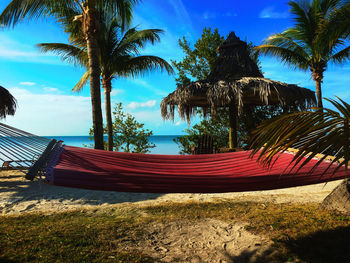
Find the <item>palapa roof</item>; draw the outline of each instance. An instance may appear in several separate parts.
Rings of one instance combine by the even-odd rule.
[[[166,119],[173,119],[176,107],[177,107],[181,118],[189,120],[195,114],[198,107],[205,109],[209,107],[214,115],[217,107],[226,107],[234,101],[238,107],[238,113],[242,111],[244,105],[275,105],[277,104],[293,106],[297,106],[303,109],[316,104],[315,93],[309,89],[303,88],[293,84],[289,84],[264,78],[258,67],[249,55],[246,42],[242,41],[231,32],[228,37],[218,49],[219,55],[214,65],[213,69],[206,80],[197,81],[183,86],[178,86],[176,90],[163,99],[161,103],[161,109],[162,117]]]

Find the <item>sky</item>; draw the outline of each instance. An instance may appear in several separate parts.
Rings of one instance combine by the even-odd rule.
[[[36,20],[24,21],[13,28],[0,30],[0,85],[8,89],[18,101],[18,110],[14,116],[8,116],[4,122],[13,126],[41,136],[87,135],[92,124],[90,93],[88,85],[81,93],[72,93],[72,89],[84,73],[84,69],[61,61],[59,57],[52,54],[44,54],[39,52],[35,45],[39,43],[68,43],[68,36],[52,18],[41,18]],[[252,41],[256,46],[272,34],[281,32],[294,24],[286,1],[268,0],[233,1],[223,0],[212,1],[206,0],[144,0],[135,8],[133,23],[139,29],[159,28],[165,31],[161,36],[161,42],[154,45],[147,45],[141,54],[159,56],[166,60],[181,60],[184,55],[178,44],[178,40],[184,36],[192,45],[200,37],[204,27],[218,28],[220,35],[227,36],[232,30],[243,40]],[[163,121],[160,112],[160,103],[163,98],[176,89],[175,76],[156,71],[144,76],[138,76],[134,78],[113,80],[112,105],[122,101],[125,110],[134,116],[156,135],[182,135],[188,124],[177,116],[174,121]],[[261,64],[265,77],[315,90],[310,73],[292,69],[282,64],[276,59],[269,57],[260,57]],[[330,65],[326,71],[323,86],[323,96],[327,98],[338,96],[350,103],[350,63],[340,66]],[[10,0],[0,0],[0,13],[6,7]],[[329,106],[328,102],[324,102],[325,106]]]

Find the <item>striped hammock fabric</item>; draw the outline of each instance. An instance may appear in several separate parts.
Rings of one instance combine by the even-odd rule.
[[[183,156],[177,155],[166,155],[140,154],[113,152],[76,147],[64,146],[60,142],[37,136],[4,124],[0,122],[0,160],[4,168],[12,167],[20,170],[26,174],[26,178],[32,180],[37,176],[44,177],[46,182],[53,185],[99,190],[131,192],[164,193],[212,193],[235,192],[262,190],[267,190],[306,185],[347,178],[347,171],[340,169],[334,173],[335,165],[326,170],[330,164],[326,162],[321,163],[316,169],[312,169],[318,160],[312,160],[301,168],[297,166],[292,169],[291,162],[293,158],[293,153],[283,153],[270,169],[261,166],[257,161],[257,157],[250,158],[250,151],[216,154]]]
[[[131,192],[164,193],[214,193],[235,192],[276,189],[313,184],[347,178],[347,173],[344,168],[339,170],[334,174],[335,165],[325,172],[330,163],[324,162],[315,169],[312,169],[317,160],[313,160],[301,168],[297,166],[293,170],[290,164],[294,155],[290,153],[283,153],[271,169],[263,168],[257,161],[255,156],[252,160],[249,151],[218,154],[196,155],[187,156],[143,154],[112,152],[84,148],[64,146],[57,155],[54,162],[47,169],[46,179],[49,184],[61,186],[100,190]]]

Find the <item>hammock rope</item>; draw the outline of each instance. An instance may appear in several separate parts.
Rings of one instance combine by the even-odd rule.
[[[9,165],[26,173],[26,178],[32,180],[37,176],[45,176],[44,182],[53,185],[98,190],[129,192],[160,193],[213,193],[236,192],[277,189],[325,182],[347,178],[348,174],[346,170],[342,168],[336,171],[337,165],[331,165],[327,160],[315,167],[318,160],[314,159],[304,166],[296,165],[290,165],[294,157],[292,153],[282,153],[271,168],[262,167],[257,159],[257,155],[252,157],[250,151],[215,154],[191,155],[171,155],[141,154],[114,152],[69,146],[64,145],[60,142],[37,136],[0,123],[0,160]]]
[[[3,167],[11,167],[20,171],[23,173],[28,174],[30,170],[34,165],[43,155],[45,151],[52,143],[56,143],[56,141],[41,137],[10,126],[2,123],[0,123],[0,158]],[[41,170],[45,167],[41,167],[34,176],[39,175],[43,175]],[[33,172],[30,173],[33,175]]]

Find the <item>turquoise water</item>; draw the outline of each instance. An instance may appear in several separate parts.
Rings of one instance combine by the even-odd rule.
[[[179,150],[178,146],[177,145],[173,140],[175,138],[179,136],[173,135],[159,135],[157,136],[150,136],[149,141],[155,144],[156,146],[155,148],[151,149],[151,153],[156,154],[178,154]],[[83,145],[88,145],[92,144],[92,141],[90,141],[89,136],[47,136],[47,138],[55,139],[58,140],[62,140],[64,144],[72,146],[83,147],[85,146]],[[104,139],[107,140],[107,138]]]

